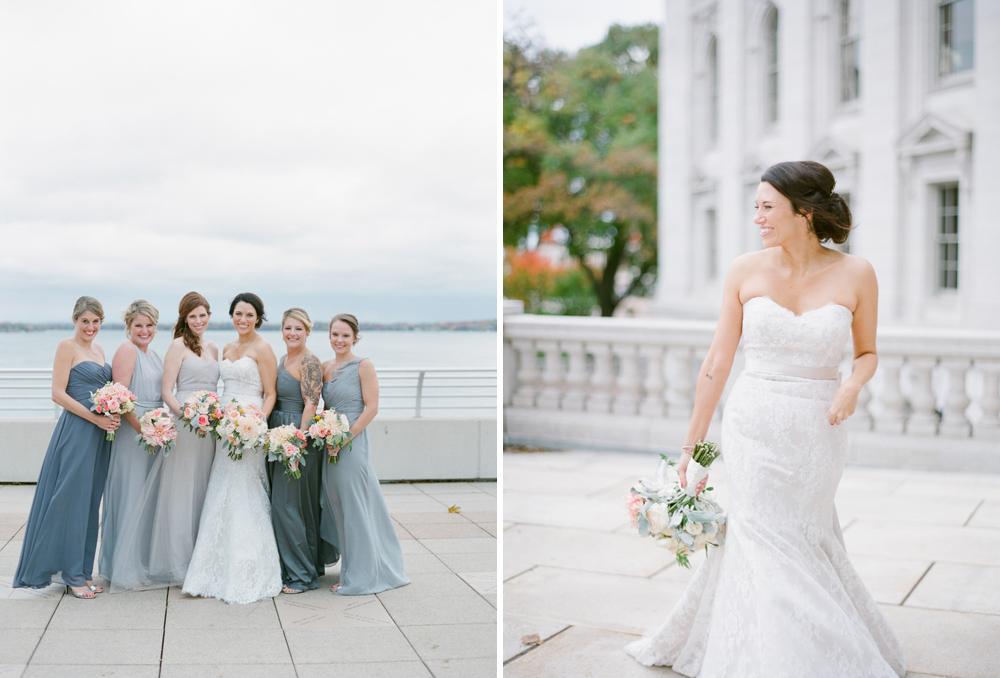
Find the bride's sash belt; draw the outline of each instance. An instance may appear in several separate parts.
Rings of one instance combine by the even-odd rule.
[[[839,378],[839,367],[817,367],[801,366],[749,358],[745,362],[744,371],[750,373],[776,374],[777,375],[809,379],[824,380],[835,380]]]

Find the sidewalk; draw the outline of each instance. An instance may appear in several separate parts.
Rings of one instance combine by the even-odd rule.
[[[622,647],[650,627],[662,623],[705,556],[692,559],[692,571],[673,565],[671,554],[630,530],[624,511],[624,498],[635,478],[654,475],[658,458],[652,454],[572,452],[504,452],[504,616],[503,653],[505,678],[529,677],[678,676],[667,668],[645,668],[623,652]],[[837,507],[850,559],[900,637],[906,653],[910,677],[993,678],[1000,676],[1000,476],[848,467],[837,495]],[[710,480],[724,506],[727,494],[724,464],[716,463]],[[520,638],[538,633],[542,645],[524,645]]]
[[[86,678],[90,676],[186,678],[220,677],[261,678],[373,677],[428,678],[495,677],[497,660],[496,482],[388,484],[381,486],[401,540],[410,585],[375,595],[354,597],[333,596],[328,589],[335,581],[340,565],[328,569],[318,590],[293,596],[283,595],[248,605],[228,605],[218,600],[187,597],[177,588],[134,593],[102,594],[95,600],[77,600],[63,593],[64,587],[51,586],[44,590],[11,589],[34,485],[0,486],[0,677],[47,677]],[[460,506],[460,513],[447,512],[452,505]]]

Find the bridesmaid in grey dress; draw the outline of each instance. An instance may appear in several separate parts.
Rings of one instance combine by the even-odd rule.
[[[324,363],[323,397],[326,408],[333,407],[351,422],[351,442],[340,449],[338,462],[326,466],[323,473],[323,536],[325,541],[339,544],[343,558],[339,583],[330,588],[334,593],[342,595],[360,595],[376,593],[410,583],[404,573],[402,552],[372,464],[366,428],[378,412],[378,380],[371,361],[354,355],[352,349],[360,338],[357,319],[351,313],[334,316],[330,326],[330,341],[337,358]]]
[[[57,423],[44,459],[34,496],[13,587],[43,588],[54,582],[65,584],[75,597],[91,599],[97,595],[92,578],[98,532],[99,507],[108,469],[110,449],[105,433],[116,430],[120,423],[120,417],[99,415],[90,410],[89,396],[111,379],[111,367],[105,363],[103,349],[94,341],[104,317],[103,308],[95,298],[85,296],[78,299],[73,314],[75,334],[59,343],[54,361],[52,383],[52,400],[64,409]]]
[[[119,347],[112,360],[112,377],[115,382],[126,384],[136,398],[134,411],[122,417],[131,428],[116,436],[111,446],[111,461],[105,488],[101,527],[101,541],[98,559],[98,572],[109,581],[113,571],[113,560],[118,536],[127,520],[133,513],[144,483],[154,459],[137,441],[131,431],[140,432],[139,418],[145,411],[162,407],[162,386],[163,362],[159,355],[149,348],[155,336],[159,314],[157,309],[146,300],[133,301],[123,314],[128,340]]]
[[[325,563],[335,562],[340,557],[335,548],[323,547],[320,532],[320,503],[324,455],[310,452],[300,467],[301,476],[297,480],[285,475],[285,465],[272,461],[269,470],[271,477],[271,517],[280,558],[284,594],[294,594],[319,588],[319,577],[325,573]],[[282,336],[288,351],[279,362],[277,376],[277,402],[268,422],[271,428],[291,424],[303,431],[307,430],[317,409],[321,393],[322,367],[316,355],[305,346],[313,324],[307,312],[300,308],[291,308],[282,315]]]
[[[178,438],[169,455],[156,454],[132,514],[119,537],[111,580],[112,592],[179,585],[183,583],[194,547],[215,452],[215,440],[210,437],[201,438],[180,423],[181,404],[197,390],[217,391],[219,379],[218,346],[202,337],[210,319],[210,305],[202,295],[192,291],[182,298],[173,340],[165,356],[161,396],[164,402],[178,419]]]

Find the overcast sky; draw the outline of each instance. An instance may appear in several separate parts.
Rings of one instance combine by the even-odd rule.
[[[133,299],[143,297],[156,304],[172,326],[180,296],[197,289],[212,301],[215,320],[222,320],[233,295],[246,290],[261,294],[272,321],[288,306],[299,304],[320,320],[345,310],[371,321],[425,321],[494,318],[497,306],[498,4],[481,0],[365,0],[174,0],[166,2],[8,0],[0,8],[0,321],[55,321],[68,319],[75,299],[83,293],[98,297],[112,319]]]
[[[613,24],[632,25],[648,23],[658,23],[662,21],[664,0],[506,0],[503,4],[503,22],[505,32],[528,19],[534,23],[534,35],[540,36],[545,47],[570,52],[598,43],[606,36],[608,28]]]

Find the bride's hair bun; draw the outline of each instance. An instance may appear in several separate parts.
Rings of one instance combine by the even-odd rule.
[[[790,201],[793,209],[796,213],[806,215],[809,219],[811,228],[821,242],[829,240],[840,245],[845,242],[852,228],[852,219],[849,207],[844,199],[834,191],[835,180],[830,170],[820,163],[812,161],[782,162],[772,166],[763,173],[761,180],[770,184]]]

